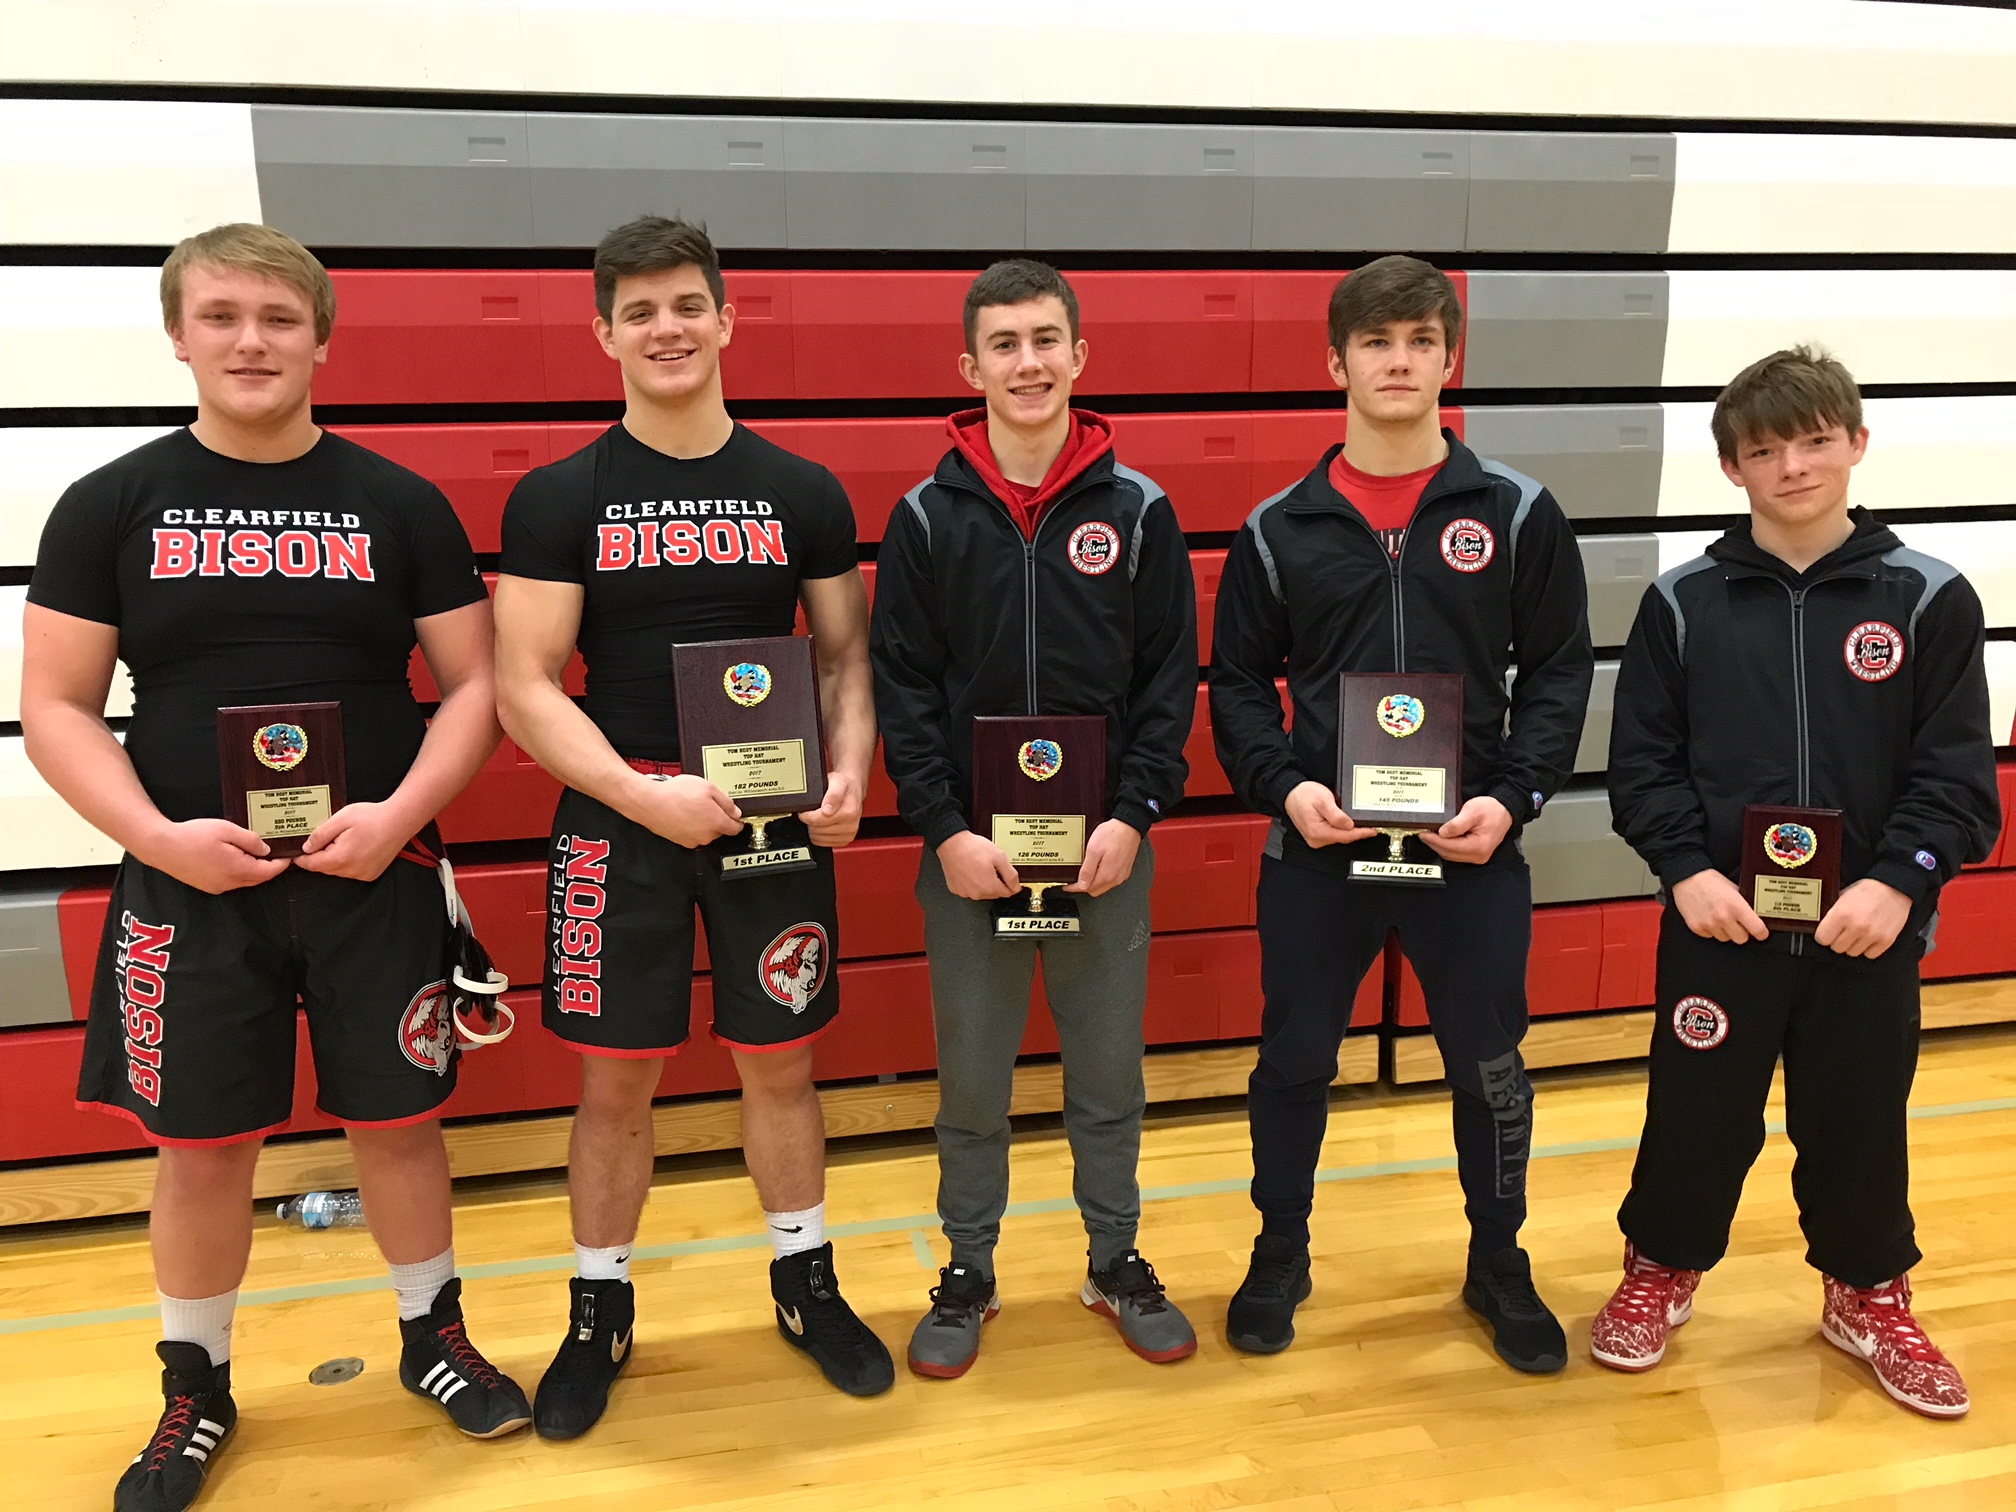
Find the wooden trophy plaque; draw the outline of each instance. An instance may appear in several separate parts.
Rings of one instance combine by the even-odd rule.
[[[1082,924],[1073,896],[1046,897],[1053,890],[1076,879],[1091,831],[1106,817],[1106,720],[1104,716],[1043,716],[977,717],[973,722],[973,828],[1001,847],[1023,883],[1023,891],[994,905],[994,930],[997,940],[1081,932]]]
[[[814,868],[810,844],[773,845],[767,827],[780,817],[819,806],[826,789],[826,767],[814,643],[809,637],[786,636],[673,645],[672,650],[683,770],[712,782],[737,804],[750,831],[747,846],[730,849],[720,862],[724,881]]]
[[[1453,818],[1462,805],[1463,707],[1464,680],[1461,674],[1344,672],[1340,676],[1337,800],[1357,826],[1378,829],[1389,841],[1385,859],[1351,861],[1352,880],[1443,886],[1443,868],[1439,859],[1415,860],[1406,856],[1403,845],[1408,835],[1437,828]]]
[[[341,702],[327,702],[222,707],[216,712],[223,816],[266,839],[273,857],[298,857],[312,831],[347,803]]]
[[[1834,902],[1840,890],[1843,814],[1841,810],[1752,804],[1743,807],[1742,854],[1739,888],[1768,929],[1811,934]]]

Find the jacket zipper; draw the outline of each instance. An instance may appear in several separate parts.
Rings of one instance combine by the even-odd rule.
[[[1404,589],[1401,570],[1401,565],[1411,525],[1411,519],[1409,525],[1402,529],[1397,546],[1391,555],[1389,566],[1392,594],[1393,641],[1395,672],[1404,672],[1405,652],[1404,617]],[[1420,511],[1417,503],[1416,515]]]
[[[1791,618],[1795,704],[1796,767],[1795,802],[1802,807],[1808,805],[1810,794],[1810,755],[1803,618],[1805,588],[1792,588],[1788,586],[1791,603]],[[1794,932],[1791,941],[1791,953],[1803,956],[1805,936]]]
[[[1038,712],[1037,662],[1036,571],[1035,540],[1032,536],[1023,542],[1025,565],[1025,610],[1026,642],[1025,651],[1027,714],[1034,717]]]

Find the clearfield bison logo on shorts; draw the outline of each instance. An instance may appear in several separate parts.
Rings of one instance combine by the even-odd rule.
[[[429,984],[414,995],[400,1021],[399,1036],[401,1052],[415,1066],[444,1077],[450,1066],[454,1049],[454,1035],[445,980]]]
[[[795,1014],[803,1014],[822,990],[829,968],[830,952],[827,934],[819,923],[808,921],[791,926],[780,933],[765,950],[759,962],[759,978],[766,995]]]

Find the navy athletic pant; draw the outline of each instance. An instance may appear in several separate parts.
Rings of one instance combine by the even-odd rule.
[[[1696,937],[1670,907],[1662,921],[1645,1127],[1619,1225],[1642,1254],[1663,1265],[1706,1271],[1723,1257],[1746,1175],[1765,1142],[1765,1106],[1778,1062],[1784,1060],[1787,1133],[1797,1152],[1791,1180],[1810,1265],[1855,1287],[1877,1286],[1910,1269],[1920,1258],[1908,1196],[1907,1103],[1915,1073],[1920,1023],[1919,951],[1902,939],[1874,963],[1844,958],[1806,938],[1797,955],[1762,943],[1733,944]]]
[[[1339,1047],[1361,979],[1378,958],[1392,930],[1418,975],[1453,1096],[1454,1138],[1473,1250],[1488,1254],[1513,1244],[1526,1215],[1525,1180],[1532,1130],[1532,1092],[1518,1048],[1528,1024],[1525,978],[1531,935],[1531,878],[1523,858],[1508,857],[1484,868],[1448,862],[1442,889],[1358,882],[1267,857],[1257,892],[1265,1006],[1259,1060],[1249,1082],[1249,1115],[1254,1156],[1252,1200],[1262,1215],[1263,1230],[1305,1243]]]

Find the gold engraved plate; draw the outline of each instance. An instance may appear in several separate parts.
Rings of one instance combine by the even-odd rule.
[[[1822,879],[1758,875],[1754,882],[1754,908],[1759,917],[1816,921],[1820,920],[1823,891]]]
[[[802,740],[702,746],[702,775],[733,799],[783,793],[802,793],[806,788],[804,745]]]
[[[306,836],[331,817],[331,794],[327,784],[302,787],[248,791],[247,796],[247,827],[263,839]]]
[[[1444,807],[1446,775],[1444,768],[1417,768],[1392,766],[1354,765],[1352,769],[1352,809],[1356,811],[1440,813]]]
[[[992,822],[992,838],[1013,866],[1073,866],[1082,864],[1085,850],[1085,817],[1081,815],[1018,815],[996,814]]]

